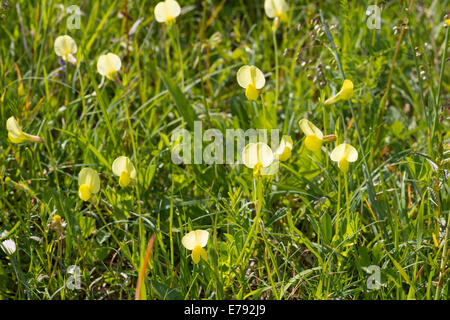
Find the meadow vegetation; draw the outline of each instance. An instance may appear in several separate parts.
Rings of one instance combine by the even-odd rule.
[[[71,1],[67,0],[0,1],[0,244],[0,299],[439,299],[448,300],[449,211],[450,107],[448,53],[448,0],[358,1],[353,0],[325,1],[286,0],[287,8],[265,8],[264,1],[181,0],[178,15],[150,0]],[[244,164],[174,164],[171,154],[179,142],[172,134],[181,128],[193,132],[195,121],[201,121],[203,130],[216,129],[225,135],[226,129],[279,129],[282,149],[272,150],[269,143],[250,145],[244,149]],[[379,28],[369,27],[370,5],[381,7]],[[68,8],[74,5],[80,8],[80,26],[75,29],[77,10]],[[278,167],[271,176],[265,170],[275,161]],[[212,142],[203,140],[203,149]]]

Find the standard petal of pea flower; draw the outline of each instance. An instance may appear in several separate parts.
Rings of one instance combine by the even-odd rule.
[[[339,145],[331,152],[330,157],[332,161],[338,162],[338,167],[345,173],[349,172],[348,171],[349,166],[349,162],[355,162],[358,158],[358,153],[356,149],[352,146],[349,144],[344,143]]]
[[[6,239],[8,240],[4,240],[0,245],[1,249],[6,253],[10,255],[14,254],[16,250],[16,245],[14,241],[10,239]]]
[[[7,127],[8,133],[8,137],[11,142],[17,144],[27,142],[40,142],[43,140],[38,136],[36,136],[28,134],[23,132],[22,129],[14,117],[10,117],[7,121],[6,125]]]
[[[181,8],[177,1],[173,0],[164,0],[166,1],[159,2],[155,7],[154,12],[156,20],[161,23],[165,23],[169,25],[173,24],[174,23],[177,16],[179,16],[181,12]]]
[[[122,187],[127,187],[130,182],[135,180],[136,178],[136,171],[134,166],[128,157],[122,156],[121,156],[117,158],[113,161],[112,168],[113,174],[119,177],[119,185]]]
[[[89,168],[83,168],[80,172],[78,176],[79,194],[80,199],[84,201],[88,201],[93,195],[99,192],[100,188],[100,179],[98,174],[96,170]]]
[[[199,263],[200,259],[201,258],[207,261],[207,254],[204,248],[208,242],[209,232],[205,230],[194,230],[185,235],[182,239],[182,243],[184,247],[188,250],[192,250],[192,259],[195,264]]]
[[[67,35],[62,35],[64,36],[58,36],[55,40],[54,49],[56,54],[61,57],[64,61],[74,64],[76,63],[76,60],[74,56],[77,51],[77,47],[76,43],[71,37]]]
[[[111,53],[107,53],[106,55],[101,55],[98,60],[97,63],[97,69],[100,74],[111,80],[112,80],[114,75],[120,70],[121,66],[121,62],[120,57],[115,54]]]
[[[264,75],[261,70],[254,66],[244,65],[238,70],[237,75],[237,81],[240,86],[246,89],[245,92],[246,97],[250,100],[257,100],[259,94],[258,90],[263,88],[265,84],[265,79]]]
[[[250,143],[245,146],[242,152],[242,160],[245,166],[249,168],[253,169],[253,175],[256,177],[262,174],[262,170],[269,167],[274,161],[275,157],[271,148],[266,144],[262,142],[256,143]]]
[[[265,12],[268,17],[271,18],[278,18],[282,21],[286,21],[287,19],[287,13],[289,8],[285,0],[265,0],[264,5]]]

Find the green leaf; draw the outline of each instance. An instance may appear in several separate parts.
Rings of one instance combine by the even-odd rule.
[[[197,120],[197,116],[193,109],[188,102],[185,96],[178,86],[174,83],[166,73],[159,68],[158,69],[159,73],[162,80],[174,101],[178,111],[188,125],[188,126],[192,131],[194,128],[194,121]]]
[[[332,223],[330,215],[327,213],[326,213],[321,217],[320,221],[320,225],[323,243],[329,244],[331,240],[332,236]]]
[[[156,294],[160,299],[171,300],[183,300],[183,297],[179,291],[173,288],[170,288],[165,285],[160,283],[156,281],[151,281],[151,283],[152,287]]]
[[[82,233],[83,237],[87,238],[88,237],[91,235],[95,228],[95,219],[88,217],[81,216],[80,219],[80,226]]]

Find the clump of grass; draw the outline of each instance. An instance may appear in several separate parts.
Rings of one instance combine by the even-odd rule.
[[[4,126],[0,134],[0,243],[13,239],[17,250],[0,250],[0,299],[426,299],[448,299],[449,185],[449,109],[448,48],[449,28],[444,23],[447,1],[433,3],[433,15],[428,15],[429,5],[417,1],[388,2],[381,12],[381,29],[369,29],[366,24],[368,1],[323,2],[322,6],[288,1],[289,10],[269,18],[260,2],[227,1],[216,6],[208,1],[183,1],[180,15],[158,22],[150,9],[155,3],[113,0],[108,6],[99,1],[79,1],[81,28],[68,30],[67,21],[73,18],[68,0],[38,5],[18,0],[13,8],[0,1],[0,121]],[[173,132],[181,128],[193,130],[196,119],[202,122],[203,130],[215,128],[225,134],[227,129],[280,128],[291,155],[280,160],[278,173],[271,177],[260,176],[260,167],[250,169],[240,165],[175,164],[171,157]],[[79,196],[78,175],[83,168],[97,171],[101,186],[94,198],[83,202]],[[236,74],[243,65],[259,66],[266,83],[245,93],[236,81]],[[195,263],[182,243],[183,237],[195,229],[209,232],[208,245],[196,251]],[[359,158],[345,169],[329,158],[334,148],[344,142],[356,148]],[[71,61],[64,61],[54,52],[55,38],[68,34],[78,45]],[[43,142],[28,141],[12,144],[5,124],[10,117],[19,120],[20,129]],[[96,71],[99,58],[111,53],[122,59],[119,72],[101,75]],[[325,101],[339,93],[345,79],[351,79],[353,96]],[[307,118],[322,134],[304,132],[298,122]],[[111,170],[115,158],[134,164],[132,169]],[[79,287],[73,279],[79,270]]]

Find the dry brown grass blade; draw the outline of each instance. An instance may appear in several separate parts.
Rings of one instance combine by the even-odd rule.
[[[147,268],[149,259],[153,249],[155,237],[154,233],[150,238],[148,244],[145,257],[144,259],[144,263],[142,264],[141,269],[139,273],[138,281],[137,283],[135,295],[135,300],[141,300],[141,294],[140,296],[142,282],[144,281],[145,275]]]

